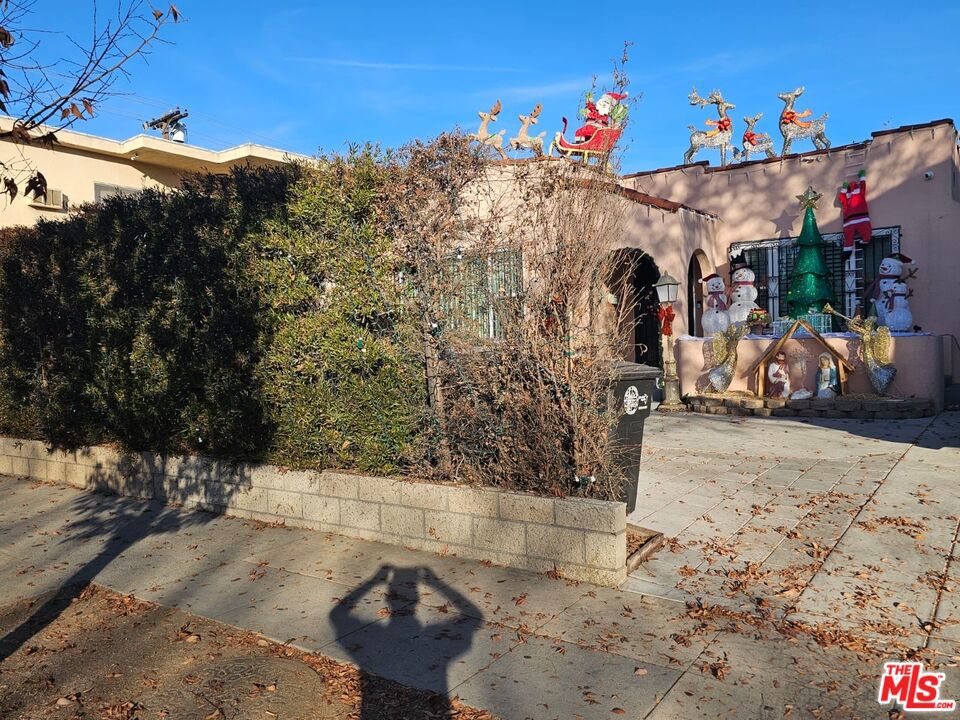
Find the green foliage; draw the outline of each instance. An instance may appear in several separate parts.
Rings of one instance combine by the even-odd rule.
[[[43,439],[62,447],[114,440],[130,450],[202,453],[234,459],[263,458],[294,466],[395,470],[413,455],[423,410],[423,375],[418,354],[403,350],[415,346],[416,334],[408,324],[404,289],[395,281],[399,267],[380,218],[380,189],[390,171],[390,161],[371,150],[309,166],[237,171],[228,176],[197,176],[176,192],[147,191],[85,207],[70,219],[0,233],[0,432]]]
[[[613,236],[617,217],[602,197],[586,196],[576,203],[542,203],[568,181],[567,176],[533,176],[523,216],[470,221],[469,186],[486,167],[463,136],[447,135],[429,144],[415,143],[398,157],[367,147],[307,164],[270,169],[240,169],[227,176],[197,176],[171,192],[149,190],[83,208],[65,220],[0,232],[0,433],[40,438],[63,448],[114,441],[127,450],[202,454],[232,460],[265,460],[292,467],[337,468],[449,478],[551,494],[573,492],[617,498],[606,415],[596,409],[607,390],[609,365],[619,341],[609,332],[584,332],[572,341],[568,318],[587,316],[597,277],[607,276],[604,237]],[[497,340],[478,342],[476,324],[460,326],[447,312],[464,306],[462,278],[449,276],[450,257],[467,237],[486,270],[477,306],[497,308]],[[524,254],[524,269],[539,280],[524,288],[515,229],[520,226],[554,250]],[[592,244],[583,239],[583,227],[603,228]],[[602,478],[583,490],[576,477]]]
[[[263,237],[251,274],[262,279],[261,302],[268,309],[276,332],[264,358],[261,379],[268,405],[276,409],[272,453],[283,463],[391,471],[411,458],[422,421],[424,399],[422,362],[403,284],[397,281],[402,267],[382,214],[381,191],[391,172],[390,159],[369,148],[341,157],[326,158],[311,167],[295,189],[288,216],[282,223],[272,223]]]
[[[267,170],[238,170],[228,176],[200,176],[187,181],[179,192],[165,193],[153,190],[88,206],[67,220],[6,231],[0,243],[0,417],[5,432],[40,436],[57,445],[70,447],[113,439],[134,450],[197,451],[236,458],[261,455],[269,423],[256,373],[262,349],[269,340],[270,326],[264,324],[255,280],[245,272],[252,234],[270,217],[283,214],[288,189],[300,172],[295,168]]]

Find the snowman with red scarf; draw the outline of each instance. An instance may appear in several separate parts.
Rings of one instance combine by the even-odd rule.
[[[892,289],[886,299],[886,323],[891,332],[908,333],[913,331],[913,318],[908,299],[913,292],[904,281],[894,282]]]
[[[701,318],[702,327],[705,334],[710,335],[726,330],[730,324],[730,319],[724,281],[721,277],[714,273],[702,279],[707,291],[706,307]]]
[[[868,291],[868,298],[871,303],[879,325],[888,325],[887,319],[888,307],[892,310],[892,303],[887,303],[893,296],[895,284],[899,283],[904,277],[904,269],[905,265],[912,263],[912,259],[900,253],[893,253],[882,260],[878,269],[878,274]],[[915,271],[911,271],[907,277],[912,276]]]
[[[729,299],[730,303],[728,312],[730,321],[734,323],[745,323],[751,310],[760,309],[756,302],[758,292],[755,286],[755,273],[746,262],[741,254],[731,259],[731,274],[732,286]]]

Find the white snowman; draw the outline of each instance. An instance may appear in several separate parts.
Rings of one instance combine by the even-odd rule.
[[[876,316],[879,325],[887,325],[887,299],[891,297],[894,284],[900,282],[903,276],[905,265],[913,262],[910,258],[898,252],[884,258],[879,265],[877,278],[875,282],[873,294],[870,301],[873,305]]]
[[[755,272],[740,258],[733,259],[732,286],[730,294],[730,304],[728,312],[730,321],[734,323],[745,323],[751,310],[760,308],[755,302],[758,294],[755,284]]]
[[[892,332],[911,332],[913,328],[913,317],[909,305],[910,292],[906,283],[901,281],[894,283],[884,304],[886,309],[886,325]]]
[[[728,328],[730,324],[730,317],[728,311],[728,302],[725,291],[725,284],[722,278],[716,274],[712,274],[702,279],[706,287],[707,297],[705,304],[706,308],[702,314],[701,321],[704,333],[711,336]]]

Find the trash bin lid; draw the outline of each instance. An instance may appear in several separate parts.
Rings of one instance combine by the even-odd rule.
[[[662,369],[644,364],[623,361],[618,361],[611,366],[611,376],[614,381],[628,381],[646,379],[656,379],[662,377]]]

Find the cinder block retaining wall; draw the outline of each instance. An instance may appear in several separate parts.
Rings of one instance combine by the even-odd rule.
[[[615,587],[626,579],[626,516],[624,503],[580,499],[547,498],[483,488],[415,482],[330,472],[286,471],[271,465],[232,465],[198,457],[165,457],[147,453],[125,454],[100,445],[73,451],[50,451],[43,442],[0,438],[0,474],[21,476],[129,496],[152,499],[240,517],[314,529],[443,554],[451,554],[539,572],[559,571],[564,577]]]

